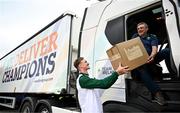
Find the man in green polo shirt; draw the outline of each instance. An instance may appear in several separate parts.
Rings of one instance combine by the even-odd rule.
[[[76,85],[78,90],[78,97],[80,105],[82,112],[83,113],[103,113],[102,104],[100,98],[100,93],[98,89],[106,89],[110,87],[115,83],[118,78],[118,76],[126,73],[129,71],[128,66],[122,67],[120,64],[119,66],[111,75],[103,79],[100,79],[90,78],[88,73],[88,69],[90,69],[89,64],[83,57],[79,57],[79,58],[75,60],[74,65],[79,72],[79,76],[78,76]]]

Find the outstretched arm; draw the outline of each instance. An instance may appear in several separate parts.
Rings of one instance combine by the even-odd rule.
[[[99,88],[106,89],[110,87],[115,83],[118,78],[118,76],[128,72],[129,71],[128,66],[122,67],[120,63],[119,66],[116,70],[115,72],[114,72],[109,76],[103,79],[100,79],[90,78],[86,75],[80,77],[79,82],[81,87],[84,88],[91,89],[95,88]]]

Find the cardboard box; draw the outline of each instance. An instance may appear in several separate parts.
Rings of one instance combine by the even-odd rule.
[[[132,70],[146,63],[149,55],[148,54],[141,41],[139,37],[133,39],[120,43],[119,43],[114,46],[108,50],[106,51],[109,58],[114,69],[117,69],[118,65],[119,67],[119,62],[121,62],[122,66],[129,66],[129,69]]]

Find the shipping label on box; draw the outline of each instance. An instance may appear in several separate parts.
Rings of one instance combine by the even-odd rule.
[[[107,54],[109,58],[114,69],[118,69],[116,68],[118,67],[120,62],[121,62],[122,66],[129,66],[129,69],[132,70],[146,63],[148,58],[148,54],[143,45],[139,37],[123,42],[117,44],[108,50],[107,49]]]

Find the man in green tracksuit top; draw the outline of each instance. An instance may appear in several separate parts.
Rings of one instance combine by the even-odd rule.
[[[100,93],[98,89],[106,89],[110,87],[115,83],[118,78],[118,76],[128,72],[129,71],[128,66],[122,67],[120,64],[119,66],[111,75],[103,79],[100,79],[90,78],[88,72],[89,67],[89,63],[82,57],[79,57],[79,58],[75,60],[74,65],[80,73],[77,79],[77,83],[76,84],[78,91],[78,97],[80,105],[82,112],[83,113],[103,113],[102,104],[100,98]]]

